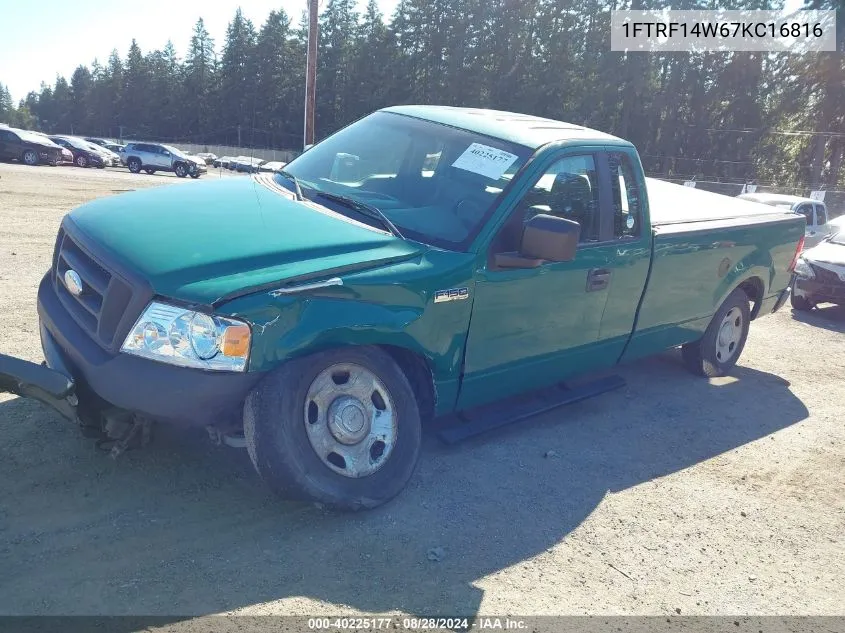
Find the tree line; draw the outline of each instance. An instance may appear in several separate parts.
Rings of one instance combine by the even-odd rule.
[[[654,7],[660,0],[400,0],[388,24],[373,0],[358,14],[355,0],[328,0],[320,17],[316,120],[318,140],[372,110],[400,103],[432,103],[512,110],[586,125],[627,138],[639,148],[648,173],[665,177],[709,179],[730,182],[775,182],[786,187],[845,186],[842,164],[845,153],[845,0],[805,0],[807,8],[839,8],[838,52],[807,55],[748,53],[622,53],[609,51],[610,9]],[[180,59],[172,44],[145,54],[134,40],[124,58],[115,50],[106,61],[79,66],[68,79],[60,76],[15,104],[0,83],[0,119],[19,126],[55,132],[299,150],[302,140],[307,21],[304,13],[295,25],[283,10],[272,11],[259,29],[238,8],[220,45],[211,38],[201,18],[196,24],[184,59]],[[731,8],[778,9],[781,0],[737,0]],[[706,0],[673,2],[673,9],[712,8]]]

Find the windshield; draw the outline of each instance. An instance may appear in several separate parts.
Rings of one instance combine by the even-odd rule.
[[[529,148],[443,125],[393,113],[376,112],[339,131],[285,166],[285,172],[299,179],[304,195],[343,213],[355,212],[319,197],[319,191],[345,196],[378,208],[407,237],[445,249],[464,250],[478,233],[492,212],[495,201],[531,153]],[[282,174],[274,176],[280,185],[293,190],[295,185]]]
[[[163,148],[170,152],[174,155],[182,158],[186,158],[187,156],[180,150],[174,147],[167,145],[161,145]]]

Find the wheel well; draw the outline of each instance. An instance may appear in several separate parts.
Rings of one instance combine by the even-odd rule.
[[[389,345],[378,345],[381,349],[388,353],[403,371],[416,395],[421,419],[424,422],[434,418],[435,402],[436,398],[432,372],[427,360],[423,357],[405,348]]]
[[[764,288],[763,282],[757,277],[752,277],[739,285],[738,288],[743,290],[753,304],[750,315],[752,320],[757,317],[762,304]]]

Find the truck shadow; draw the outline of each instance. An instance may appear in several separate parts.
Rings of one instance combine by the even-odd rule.
[[[0,562],[6,571],[0,578],[0,614],[184,614],[177,619],[250,607],[267,614],[276,600],[301,597],[372,612],[400,611],[421,614],[477,614],[484,592],[476,585],[484,577],[534,557],[559,544],[597,508],[605,496],[678,471],[774,433],[807,417],[808,411],[782,378],[746,367],[737,367],[732,378],[716,384],[689,376],[671,354],[621,368],[629,384],[625,389],[551,412],[514,427],[452,447],[443,446],[428,432],[419,468],[409,488],[389,505],[365,514],[333,514],[310,505],[279,501],[268,494],[253,472],[244,451],[216,448],[186,433],[161,433],[153,446],[112,461],[37,404],[15,399],[0,404]],[[119,620],[108,628],[120,631]]]
[[[811,325],[837,332],[845,332],[845,306],[829,304],[824,304],[809,312],[796,310],[792,309],[792,315],[795,320]]]

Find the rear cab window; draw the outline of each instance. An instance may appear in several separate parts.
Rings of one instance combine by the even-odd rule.
[[[642,192],[629,154],[622,152],[608,152],[608,158],[612,199],[613,217],[613,238],[620,239],[637,237],[641,234],[642,216]]]

